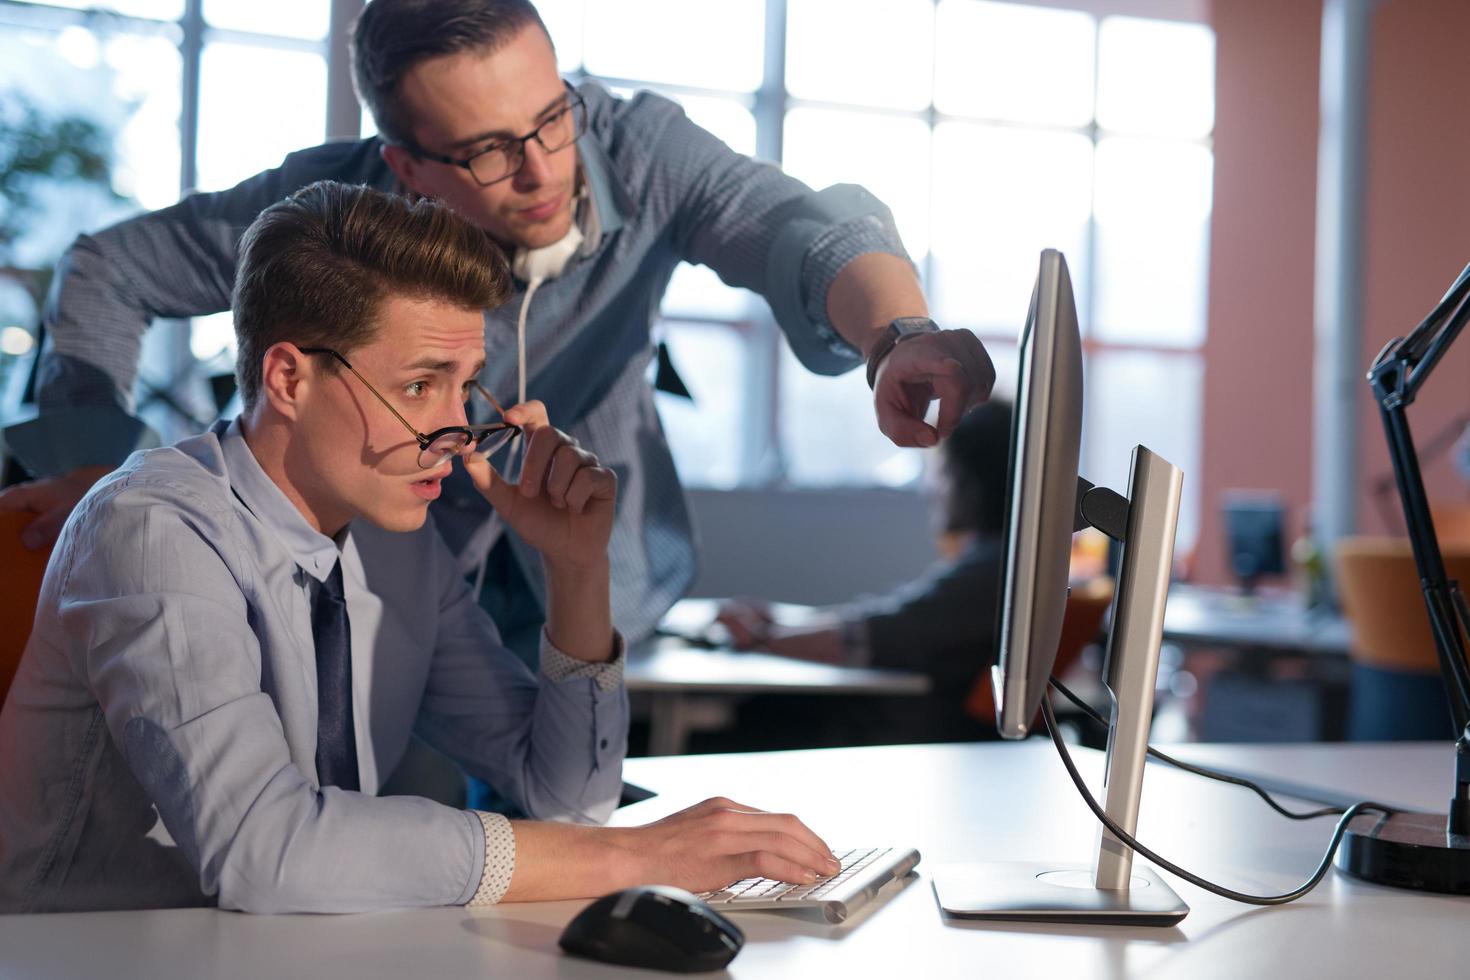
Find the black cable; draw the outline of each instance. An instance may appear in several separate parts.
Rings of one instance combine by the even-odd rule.
[[[1072,760],[1060,733],[1048,691],[1041,705],[1048,730],[1067,770],[1082,797],[1097,818],[1117,839],[1161,868],[1196,886],[1225,898],[1245,904],[1270,906],[1286,904],[1303,896],[1318,884],[1328,869],[1350,822],[1361,813],[1375,811],[1388,815],[1397,811],[1380,804],[1365,802],[1355,804],[1344,811],[1334,830],[1323,859],[1309,879],[1293,891],[1271,896],[1257,896],[1239,892],[1211,882],[1181,868],[1147,848],[1115,822],[1095,800]]]
[[[1203,777],[1248,788],[1254,792],[1279,814],[1294,820],[1307,820],[1344,813],[1344,808],[1332,806],[1305,812],[1296,812],[1289,810],[1275,800],[1264,788],[1245,778],[1187,763],[1171,757],[1148,745],[1148,754],[1173,767]],[[1106,728],[1109,723],[1098,711],[1069,689],[1054,676],[1050,678],[1051,685],[1055,688],[1096,723]]]

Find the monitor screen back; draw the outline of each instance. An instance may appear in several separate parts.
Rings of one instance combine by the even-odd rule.
[[[999,732],[1006,738],[1025,738],[1040,705],[1056,655],[1066,604],[1071,542],[1076,513],[1083,396],[1082,351],[1071,282],[1063,255],[1053,249],[1042,252],[1040,268],[1020,346],[1020,369],[1011,442],[1009,496],[997,664],[993,672]]]

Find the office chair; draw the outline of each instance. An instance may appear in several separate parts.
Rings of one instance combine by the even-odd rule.
[[[1352,682],[1347,731],[1349,740],[1436,740],[1452,737],[1446,695],[1413,554],[1406,538],[1344,538],[1337,551],[1338,586],[1344,612],[1352,627]],[[1470,587],[1470,541],[1453,542],[1441,537],[1448,578]]]
[[[20,532],[36,516],[29,512],[0,512],[0,705],[4,701],[30,634],[42,581],[51,550],[50,546],[40,551],[27,550],[20,542]]]

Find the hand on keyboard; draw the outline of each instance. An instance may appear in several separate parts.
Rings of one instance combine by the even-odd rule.
[[[760,877],[804,885],[837,873],[841,869],[829,846],[793,815],[764,812],[723,798],[712,798],[648,825],[627,831],[629,846],[634,850],[633,859],[640,864],[640,881],[674,885],[695,892],[708,891],[745,878]]]

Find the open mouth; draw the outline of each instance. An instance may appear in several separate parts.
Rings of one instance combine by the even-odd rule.
[[[412,482],[410,486],[414,493],[422,499],[431,501],[438,498],[441,494],[443,480],[450,474],[450,469],[446,468],[435,473],[431,476]]]

